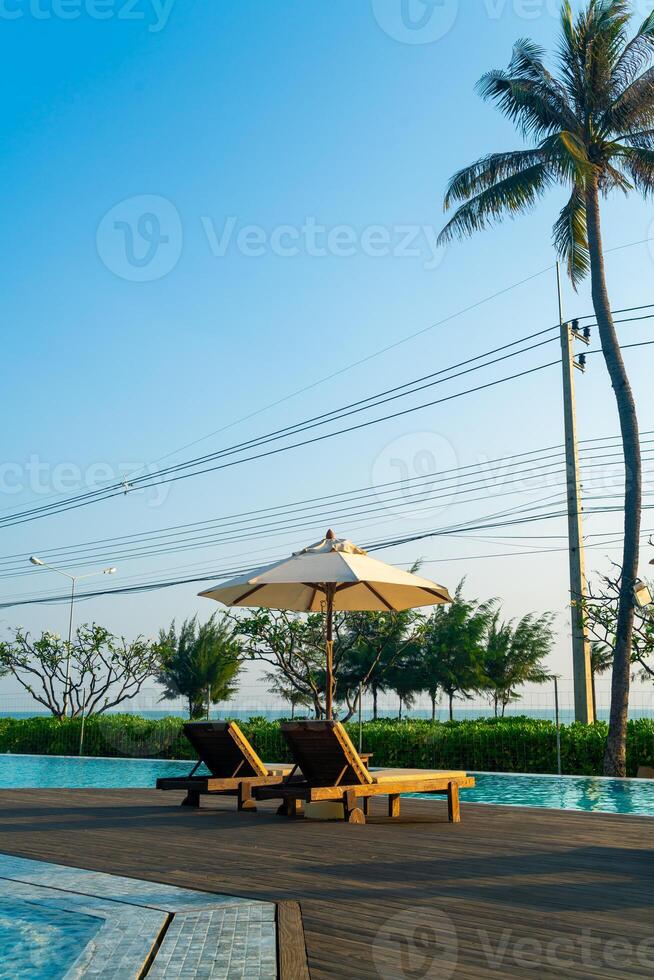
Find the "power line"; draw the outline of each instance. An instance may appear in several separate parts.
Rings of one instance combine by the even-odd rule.
[[[326,520],[369,519],[379,513],[411,507],[412,516],[431,511],[443,500],[448,501],[448,506],[458,506],[488,499],[488,483],[504,473],[510,463],[502,460],[499,467],[483,463],[478,469],[482,471],[480,476],[470,472],[464,481],[459,474],[445,479],[429,480],[415,492],[402,492],[397,496],[397,486],[383,493],[375,488],[341,494],[342,499],[318,498],[315,503],[282,505],[275,512],[261,513],[183,525],[164,530],[92,541],[41,552],[46,557],[67,567],[79,567],[107,556],[113,561],[142,558],[217,545],[231,544],[299,529],[318,526]],[[563,464],[558,454],[552,463],[538,463],[534,467],[528,459],[522,466],[512,465],[509,476],[500,476],[502,492],[494,492],[492,497],[513,496],[519,491],[505,489],[530,480],[550,479],[557,475]],[[23,553],[0,560],[0,579],[21,575],[26,557]],[[599,461],[593,456],[588,468],[604,466],[610,456]],[[452,483],[441,492],[434,493],[431,487]],[[484,489],[481,497],[468,496]],[[454,492],[458,497],[453,502],[450,498]],[[565,485],[557,483],[552,488]]]
[[[79,600],[115,595],[137,594],[148,591],[154,591],[184,585],[202,583],[218,577],[233,577],[255,570],[251,568],[232,568],[228,570],[222,569],[218,572],[215,568],[201,575],[178,579],[157,581],[134,586],[128,586],[80,593]],[[410,536],[382,541],[367,546],[368,551],[378,551],[441,536],[455,536],[453,531],[439,529]],[[500,527],[513,527],[540,521],[558,519],[565,516],[565,510],[542,515],[530,515],[509,521],[467,526],[463,529],[476,530]],[[67,593],[44,598],[14,599],[0,604],[0,609],[21,605],[50,604],[70,600]],[[591,511],[595,513],[610,513],[619,512],[621,508],[599,508]],[[654,505],[646,505],[643,510],[654,509]],[[450,561],[458,560],[451,557]]]
[[[505,488],[527,481],[550,479],[558,473],[563,464],[562,455],[557,446],[541,449],[393,482],[374,487],[366,487],[241,513],[205,521],[187,523],[153,531],[110,537],[49,549],[41,554],[68,567],[99,560],[108,554],[112,560],[139,558],[219,544],[231,544],[266,534],[278,535],[282,532],[308,526],[306,521],[315,521],[330,508],[326,520],[367,517],[398,504],[404,509],[410,506],[418,514],[417,504],[429,504],[421,510],[432,511],[434,503],[457,494],[457,500],[449,504],[457,506],[480,499],[468,496],[481,489],[487,491],[481,499],[487,499],[489,482],[500,480],[504,492],[493,496],[513,495],[518,491]],[[589,460],[583,465],[586,470],[603,467],[614,457],[622,458],[620,453],[606,453],[613,447],[596,445],[616,437],[588,440],[592,444],[581,452]],[[4,578],[21,573],[26,555],[21,553],[0,558],[0,572]],[[654,440],[642,439],[642,445],[649,445]],[[293,519],[289,525],[287,514],[290,510]],[[547,449],[555,449],[554,453],[547,454]],[[433,492],[441,486],[442,492]],[[510,475],[505,472],[510,465]]]
[[[524,377],[532,375],[560,363],[555,360],[475,387],[380,417],[320,435],[261,453],[226,462],[189,473],[178,472],[162,480],[151,479],[148,483],[139,483],[139,489],[145,489],[152,486],[159,486],[233,467],[244,463],[266,458],[327,440],[337,436],[352,433],[386,421],[393,420],[436,405],[452,401]],[[44,517],[62,513],[93,503],[125,494],[124,484],[116,484],[116,489],[90,492],[82,497],[74,498],[16,513],[0,520],[0,527],[11,527]],[[188,462],[185,466],[193,465]]]
[[[483,385],[373,420],[266,452],[240,458],[221,465],[197,469],[205,462],[239,454],[347,417],[362,411],[367,411],[393,400],[415,394],[424,389],[456,378],[526,352],[553,341],[549,339],[468,369],[456,374],[451,373],[457,368],[474,363],[543,335],[556,328],[550,327],[439,371],[323,414],[209,454],[179,463],[141,477],[132,477],[126,488],[125,483],[117,483],[72,497],[16,512],[0,519],[0,526],[8,527],[67,511],[122,495],[132,489],[146,489],[205,474],[287,451],[383,422],[511,380],[553,365],[554,362]]]
[[[473,311],[519,287],[532,281],[550,271],[554,267],[551,265],[541,271],[524,278],[461,309],[372,353],[352,362],[314,382],[300,388],[235,421],[170,452],[154,461],[156,464],[208,439],[255,417],[292,399],[334,379],[355,368],[360,366],[413,340],[468,313]]]
[[[429,379],[438,377],[516,346],[550,331],[555,328],[549,328],[458,363],[396,387],[323,414],[233,445],[165,468],[155,473],[149,473],[142,477],[132,477],[128,480],[131,487],[140,486],[144,481],[186,468],[197,466],[207,461],[248,449],[288,434],[294,434],[298,430],[322,421],[329,421],[331,416],[339,415],[351,409],[358,408],[363,411],[376,406],[369,404],[389,395],[422,383]],[[124,483],[114,483],[77,496],[73,500],[83,499],[117,489],[124,493],[125,489]],[[478,370],[497,362],[489,362],[489,364],[478,364],[471,370]],[[522,351],[515,351],[509,356],[515,356],[533,349],[529,347]],[[447,378],[440,378],[440,384],[459,376],[454,375]],[[56,507],[60,501],[43,507]],[[414,392],[406,391],[405,396]]]

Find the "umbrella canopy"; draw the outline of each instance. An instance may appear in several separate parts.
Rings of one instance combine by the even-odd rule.
[[[334,586],[334,609],[346,611],[397,611],[452,601],[447,589],[419,576],[396,568],[373,558],[349,541],[336,539],[331,531],[324,540],[301,551],[282,561],[239,577],[200,593],[204,597],[211,598],[233,607],[261,607],[302,612],[315,612],[324,609],[327,586]]]
[[[327,657],[327,714],[330,719],[333,697],[333,668],[333,611],[370,611],[389,612],[453,602],[446,588],[414,574],[399,569],[373,558],[349,541],[336,538],[334,531],[328,531],[325,538],[282,561],[262,568],[200,593],[204,597],[210,598],[232,607],[254,607],[305,612],[325,611],[326,615]]]

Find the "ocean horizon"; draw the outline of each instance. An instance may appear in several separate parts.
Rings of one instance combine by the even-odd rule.
[[[278,709],[232,708],[211,710],[210,720],[232,719],[246,721],[252,718],[263,718],[270,721],[291,718],[290,710]],[[160,720],[168,717],[187,718],[187,713],[182,710],[112,710],[105,715],[127,714],[150,720]],[[546,708],[519,708],[513,707],[506,712],[505,717],[526,717],[538,720],[555,720],[555,710]],[[461,707],[454,709],[454,720],[473,720],[493,717],[492,709]],[[50,713],[46,711],[5,711],[0,709],[0,718],[26,719],[40,717],[49,717]],[[427,720],[431,718],[431,709],[411,709],[403,712],[402,720]],[[645,719],[654,719],[654,708],[633,707],[629,713],[630,720]],[[574,722],[574,710],[570,708],[561,708],[559,714],[560,724],[568,724]],[[379,709],[377,718],[398,719],[398,712],[388,709]],[[442,722],[449,720],[449,710],[445,707],[436,711],[436,720]],[[609,708],[598,708],[597,716],[599,721],[609,721]],[[366,709],[362,713],[362,720],[367,721],[373,720],[372,711]],[[308,717],[297,712],[295,718]],[[359,715],[355,715],[351,720],[356,721]]]

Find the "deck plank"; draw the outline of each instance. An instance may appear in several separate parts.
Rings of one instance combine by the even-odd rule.
[[[269,804],[260,804],[257,813],[236,813],[234,799],[205,800],[200,810],[180,809],[176,795],[140,790],[43,790],[0,790],[0,851],[47,861],[269,901],[300,902],[312,980],[421,976],[468,978],[495,977],[651,977],[654,973],[654,820],[647,818],[462,804],[462,824],[448,824],[446,802],[403,799],[401,819],[390,822],[384,801],[372,801],[370,821],[364,826],[278,818]]]

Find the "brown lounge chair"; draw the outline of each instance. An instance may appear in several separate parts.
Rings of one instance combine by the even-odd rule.
[[[460,822],[459,789],[475,787],[475,780],[462,771],[384,769],[369,771],[340,723],[332,721],[282,723],[282,730],[302,779],[294,773],[278,785],[256,788],[253,793],[257,799],[282,799],[279,814],[296,817],[299,813],[303,802],[336,801],[343,803],[345,820],[351,823],[365,823],[369,800],[371,796],[388,795],[390,817],[400,817],[400,797],[402,793],[419,793],[442,794],[447,796],[449,821]]]
[[[654,779],[654,767],[641,766],[638,771],[638,778],[645,779]]]
[[[158,778],[156,785],[157,789],[168,791],[187,791],[182,806],[199,807],[201,795],[237,795],[239,810],[255,810],[256,806],[252,797],[252,788],[279,783],[293,770],[291,765],[267,765],[263,763],[237,724],[233,722],[191,722],[183,726],[184,733],[200,758],[188,776]],[[196,776],[196,771],[203,762],[209,770],[211,776]]]

